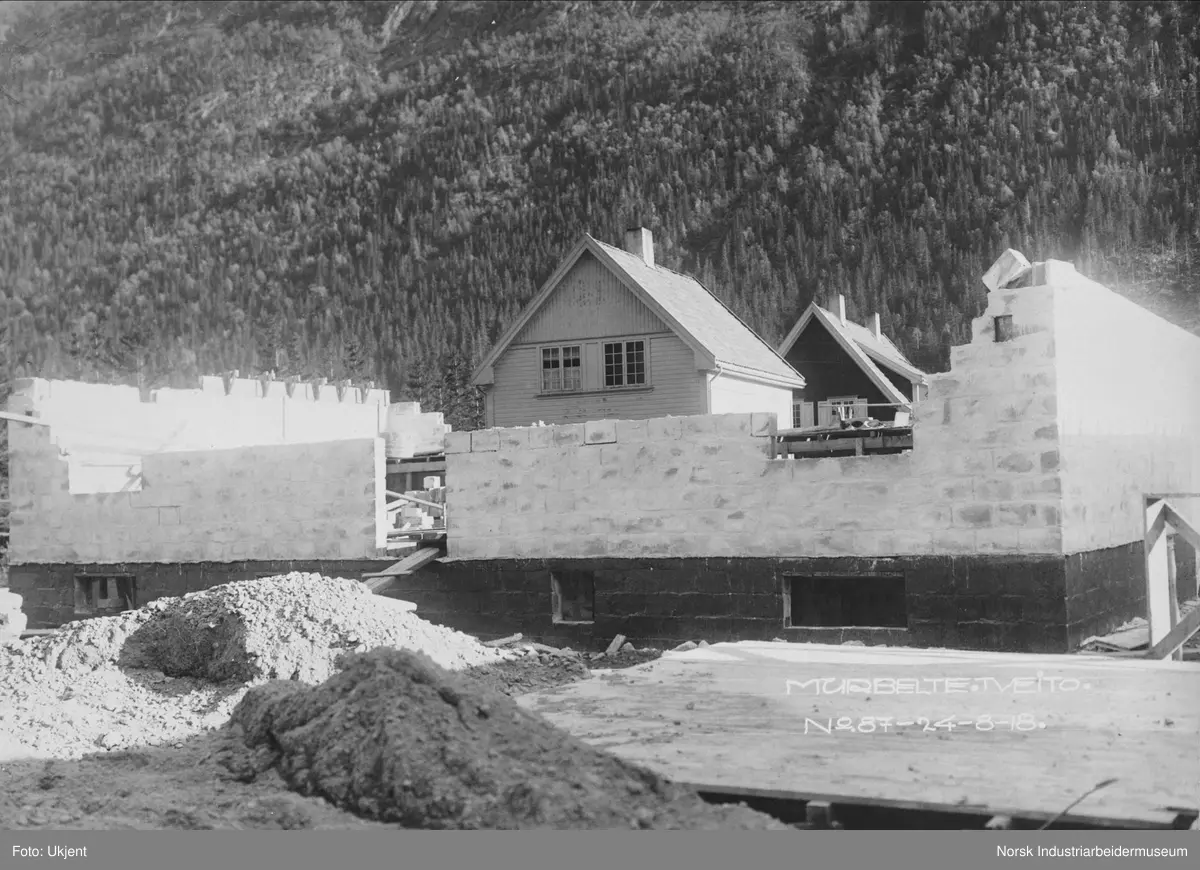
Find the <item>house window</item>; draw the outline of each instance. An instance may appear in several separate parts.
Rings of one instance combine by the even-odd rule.
[[[551,573],[553,619],[553,623],[591,623],[594,619],[594,574],[589,571],[556,571]]]
[[[542,392],[562,392],[579,391],[582,385],[581,368],[581,349],[579,345],[542,348]]]
[[[859,418],[865,418],[867,414],[867,402],[853,395],[852,397],[830,397],[829,402],[833,419],[849,420]]]
[[[605,372],[605,387],[641,386],[646,384],[645,354],[645,341],[633,341],[604,343]]]
[[[905,578],[902,574],[894,575],[881,574],[865,576],[793,576],[784,578],[784,627],[838,627],[907,628],[908,621]]]
[[[75,611],[77,615],[107,615],[137,608],[136,580],[130,575],[84,575],[76,578],[75,603]]]

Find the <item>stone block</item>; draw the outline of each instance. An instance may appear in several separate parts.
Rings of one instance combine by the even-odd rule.
[[[996,454],[994,466],[996,471],[1025,475],[1039,470],[1040,454],[1020,451],[1000,452]]]
[[[977,554],[1002,553],[1022,553],[1019,530],[1015,528],[1003,528],[993,527],[977,530],[975,544]]]
[[[975,552],[977,532],[973,529],[957,528],[931,531],[931,550],[936,554],[968,555]]]
[[[501,452],[518,451],[526,449],[529,443],[529,428],[499,428],[495,429],[498,439],[498,448]]]
[[[530,427],[527,434],[528,446],[531,449],[538,450],[550,448],[555,445],[554,436],[554,427],[546,426],[537,426],[535,427]]]
[[[975,503],[955,506],[952,510],[955,527],[976,528],[982,528],[990,526],[994,519],[994,512],[991,504],[983,503]]]
[[[472,453],[478,453],[495,452],[499,450],[500,439],[497,429],[485,429],[470,432],[470,448]]]
[[[645,441],[649,436],[648,420],[614,420],[616,441],[620,443],[631,443]]]
[[[778,414],[767,412],[755,412],[751,414],[750,433],[752,437],[766,437],[778,429]]]
[[[1058,554],[1063,552],[1063,543],[1061,528],[1048,526],[1043,528],[1018,529],[1018,545],[1020,552],[1033,554],[1038,553],[1045,553]]]
[[[445,441],[445,454],[466,454],[471,452],[472,432],[468,431],[462,432],[450,432],[446,434]]]
[[[578,447],[584,445],[584,424],[578,423],[566,424],[549,427],[551,432],[551,442],[553,446],[560,448]]]
[[[716,415],[691,415],[679,418],[681,437],[689,439],[695,436],[713,435],[716,431]]]
[[[997,292],[1032,268],[1029,262],[1020,252],[1007,248],[983,275],[982,280],[984,284],[990,292]]]
[[[666,418],[654,418],[646,421],[649,440],[655,441],[681,439],[683,430],[681,417],[668,417]]]
[[[612,420],[585,421],[583,440],[584,444],[588,445],[611,444],[617,441],[616,421]]]
[[[752,433],[753,414],[745,413],[726,414],[712,415],[712,420],[714,433],[720,438],[738,438],[749,437]]]

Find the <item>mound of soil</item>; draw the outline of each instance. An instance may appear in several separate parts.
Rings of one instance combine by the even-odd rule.
[[[356,581],[298,574],[228,584],[178,598],[156,600],[139,610],[67,624],[54,634],[0,645],[0,761],[41,757],[76,758],[88,752],[178,742],[225,724],[249,681],[283,677],[318,683],[330,676],[345,652],[390,645],[419,650],[450,669],[500,662],[516,654],[483,647],[475,638],[426,622],[394,600],[373,596]]]
[[[481,666],[464,671],[465,675],[481,683],[489,690],[511,696],[515,696],[548,689],[585,679],[590,676],[589,668],[581,658],[550,654],[545,655],[527,654],[518,659]]]
[[[405,651],[381,649],[347,658],[344,670],[315,688],[277,680],[251,689],[234,710],[232,721],[253,753],[257,771],[275,770],[299,793],[317,796],[366,817],[415,829],[594,829],[633,828],[688,829],[786,829],[775,819],[739,806],[710,806],[694,794],[660,777],[593,748],[469,678],[445,670],[426,657]]]
[[[419,650],[444,667],[454,669],[504,660],[512,654],[484,647],[475,638],[428,622],[406,609],[405,603],[373,594],[358,581],[296,572],[287,575],[223,585],[179,599],[152,602],[147,609],[158,609],[157,617],[144,623],[129,640],[122,664],[144,667],[152,665],[172,677],[197,677],[216,682],[285,679],[319,684],[337,671],[340,658],[347,652],[360,652],[380,646]]]

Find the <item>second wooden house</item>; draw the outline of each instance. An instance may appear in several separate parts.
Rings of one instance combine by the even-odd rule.
[[[900,422],[924,396],[928,388],[926,374],[914,366],[893,342],[881,332],[879,315],[875,313],[871,329],[847,319],[844,297],[838,295],[836,313],[811,303],[780,346],[780,354],[805,378],[806,386],[796,392],[790,422],[796,428],[837,425],[839,419],[872,418],[887,423]]]
[[[793,392],[803,389],[806,380],[700,282],[655,263],[651,231],[641,228],[627,231],[623,250],[584,235],[475,371],[471,383],[485,388],[485,420],[488,427],[728,413],[775,412],[783,427],[791,420]]]

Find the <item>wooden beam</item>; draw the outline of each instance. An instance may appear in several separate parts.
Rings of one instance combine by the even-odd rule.
[[[1161,500],[1147,500],[1145,510],[1145,532],[1144,547],[1147,618],[1149,633],[1149,642],[1152,647],[1167,636],[1174,626],[1169,585],[1169,568],[1165,532],[1167,526],[1166,517],[1166,504]]]
[[[1176,659],[1182,660],[1183,645],[1200,630],[1200,608],[1195,608],[1185,618],[1178,622],[1164,638],[1153,645],[1145,654],[1146,658],[1162,660],[1174,655]]]
[[[410,574],[443,556],[445,552],[437,546],[420,548],[377,574],[369,574],[363,575],[363,582],[373,592],[389,586],[392,579]]]
[[[17,414],[9,412],[0,412],[0,419],[16,422],[50,427],[50,423],[42,419],[31,417],[21,414]]]
[[[1200,532],[1168,502],[1165,506],[1166,521],[1189,545],[1200,551]]]
[[[415,503],[423,506],[440,509],[444,509],[445,505],[411,496],[395,492],[385,489],[386,495],[412,503]],[[395,502],[387,505],[387,509],[391,510],[396,507]]]

